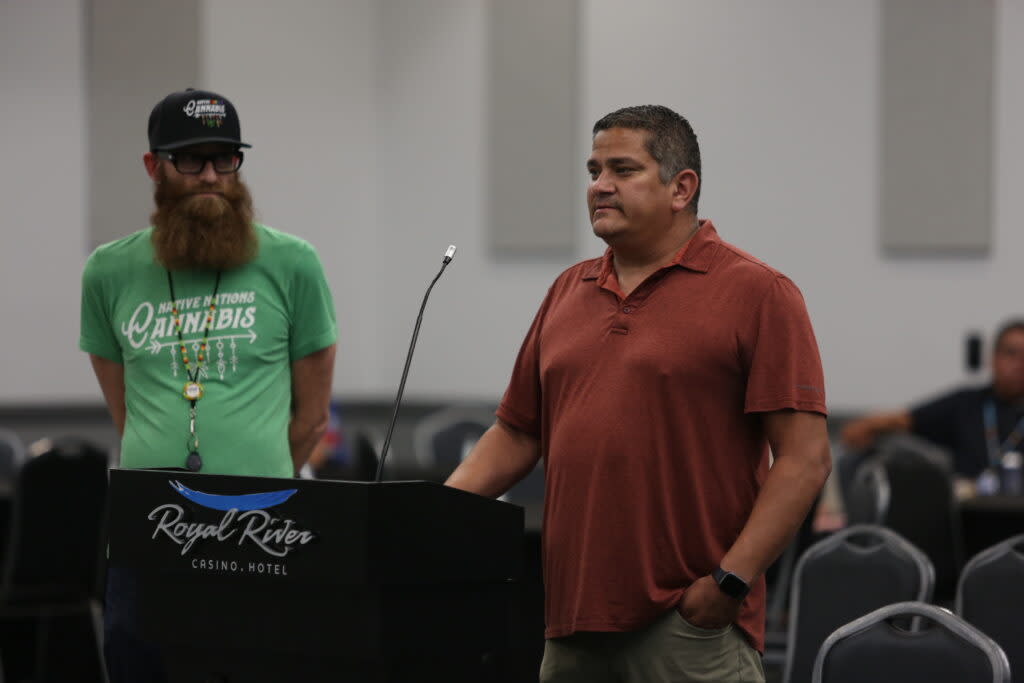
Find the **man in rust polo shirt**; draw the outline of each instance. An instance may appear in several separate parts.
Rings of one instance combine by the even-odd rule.
[[[595,123],[587,198],[594,233],[609,245],[604,256],[569,267],[552,285],[524,341],[495,423],[446,483],[485,495],[500,495],[544,459],[546,481],[543,544],[547,639],[541,682],[664,681],[763,681],[764,572],[797,530],[830,471],[823,376],[817,347],[800,291],[786,277],[721,239],[710,221],[696,218],[701,175],[698,142],[687,120],[663,106],[641,106],[618,110]],[[769,470],[769,445],[775,463]]]

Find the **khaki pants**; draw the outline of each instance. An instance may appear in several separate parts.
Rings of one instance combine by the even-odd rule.
[[[637,631],[622,633],[584,632],[546,642],[540,673],[540,683],[764,683],[765,675],[760,654],[750,646],[743,634],[732,625],[716,630],[698,628],[685,621],[674,608],[650,625]]]

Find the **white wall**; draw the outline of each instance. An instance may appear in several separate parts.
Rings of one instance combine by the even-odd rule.
[[[875,2],[822,3],[810,0],[688,2],[654,1],[632,3],[627,13],[613,0],[587,2],[583,123],[623,103],[660,100],[691,117],[702,143],[706,175],[701,214],[713,217],[722,236],[789,274],[805,294],[823,353],[830,406],[849,409],[875,405],[896,406],[963,379],[963,333],[974,328],[989,332],[1008,314],[1023,313],[1018,262],[1024,241],[1020,225],[1024,212],[1011,187],[1024,179],[1020,140],[1024,23],[1020,2],[999,2],[1001,40],[997,56],[997,184],[993,257],[981,260],[892,260],[881,256],[879,233],[879,5]],[[956,187],[949,187],[949,202],[956,201]]]
[[[879,7],[877,2],[634,0],[626,12],[618,0],[583,0],[581,27],[578,197],[578,259],[602,252],[582,213],[589,128],[597,117],[627,103],[662,102],[691,118],[701,140],[706,167],[701,213],[713,218],[723,236],[789,274],[805,293],[825,359],[830,404],[837,410],[900,404],[962,379],[962,336],[970,328],[988,332],[1004,317],[1024,310],[1018,301],[1024,210],[1017,186],[1024,178],[1024,8],[1011,0],[998,2],[994,253],[987,259],[889,260],[880,255],[878,228]],[[483,218],[486,3],[482,0],[364,0],[255,3],[238,0],[207,0],[203,5],[203,86],[221,90],[239,106],[245,136],[254,143],[244,169],[265,222],[308,238],[321,253],[334,292],[342,337],[334,391],[340,396],[391,397],[398,380],[419,302],[449,242],[460,252],[432,293],[407,391],[408,396],[498,398],[520,341],[549,282],[566,263],[494,262],[487,254]],[[80,2],[48,0],[42,3],[0,3],[0,95],[4,157],[18,162],[0,165],[0,206],[4,206],[0,312],[10,343],[0,371],[0,404],[99,399],[84,358],[77,350],[78,275],[85,257],[82,41]],[[24,108],[28,94],[48,106]]]
[[[43,0],[39,2],[4,1],[0,3],[0,231],[0,328],[4,342],[0,360],[0,403],[42,402],[75,395],[98,399],[87,360],[77,350],[79,319],[79,278],[85,259],[85,95],[83,79],[82,4],[79,0]]]
[[[375,81],[377,91],[378,137],[378,254],[373,263],[375,292],[379,308],[377,384],[390,394],[398,383],[419,304],[449,242],[458,245],[459,252],[430,297],[407,389],[408,396],[462,395],[497,400],[504,388],[518,347],[536,308],[562,264],[494,263],[487,254],[484,195],[487,166],[482,155],[484,146],[485,3],[478,0],[393,0],[379,4]]]
[[[318,249],[333,292],[340,329],[335,384],[336,393],[371,392],[376,386],[378,308],[372,282],[372,263],[377,260],[376,202],[377,190],[375,145],[379,130],[374,109],[373,57],[375,24],[371,0],[312,0],[300,3],[250,2],[246,0],[209,0],[201,4],[202,85],[226,95],[239,110],[244,139],[254,147],[246,152],[244,175],[251,188],[261,221],[307,239]]]

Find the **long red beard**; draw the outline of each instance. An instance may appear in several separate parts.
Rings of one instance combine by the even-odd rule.
[[[223,183],[222,196],[197,196],[180,185],[173,182],[160,170],[154,192],[156,208],[150,218],[153,229],[151,236],[156,260],[166,268],[173,270],[188,269],[228,270],[247,263],[255,256],[257,248],[255,233],[252,224],[254,214],[250,192],[244,182],[236,176]]]

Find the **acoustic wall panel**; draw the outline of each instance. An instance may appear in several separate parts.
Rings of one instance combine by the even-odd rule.
[[[86,31],[87,66],[89,238],[92,247],[146,227],[153,206],[151,183],[143,167],[142,156],[148,150],[147,121],[153,105],[168,93],[188,87],[211,87],[199,84],[199,0],[158,0],[154,3],[134,0],[87,0]]]
[[[574,144],[578,137],[576,113],[578,81],[577,52],[578,0],[492,0],[489,4],[487,108],[487,196],[485,216],[490,246],[495,256],[570,254],[573,246],[576,208],[584,199],[581,189],[585,163]]]
[[[985,254],[991,249],[993,98],[995,0],[882,0],[881,119],[881,220],[883,248],[889,253],[936,253]]]

